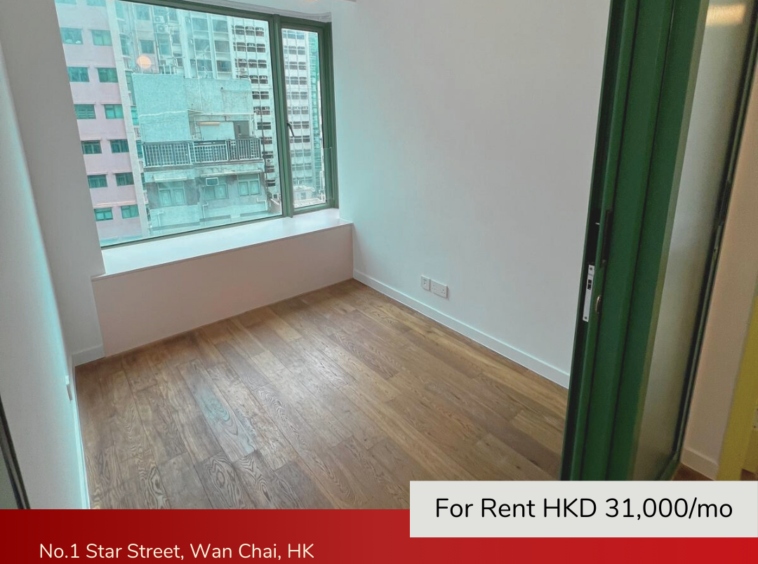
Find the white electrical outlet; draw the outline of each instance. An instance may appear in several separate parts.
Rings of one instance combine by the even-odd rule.
[[[448,286],[434,281],[432,281],[431,288],[432,293],[443,298],[448,299]]]
[[[421,288],[427,291],[431,291],[431,279],[425,276],[421,276]]]

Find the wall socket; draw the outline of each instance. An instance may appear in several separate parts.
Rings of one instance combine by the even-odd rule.
[[[431,279],[425,276],[421,276],[421,288],[427,291],[431,291]]]
[[[448,286],[434,281],[432,281],[431,288],[432,293],[440,297],[447,299],[448,297]]]

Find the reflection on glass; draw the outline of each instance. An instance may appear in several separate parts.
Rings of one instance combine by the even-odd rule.
[[[749,20],[743,19],[732,25],[708,25],[705,33],[682,174],[655,337],[633,476],[634,480],[650,480],[658,478],[670,460],[674,450],[691,348],[697,325],[697,315],[706,267],[711,255],[711,234],[729,146],[732,123],[737,103],[743,60],[749,33]],[[716,13],[721,6],[728,12],[733,0],[712,0],[709,12]],[[752,10],[753,0],[741,4],[742,8]]]
[[[317,33],[288,29],[284,29],[282,33],[287,104],[288,126],[294,206],[297,209],[326,203],[324,164],[324,153],[322,139],[322,112],[320,91],[321,81],[319,54],[319,38]]]
[[[269,26],[268,22],[116,0],[94,2],[76,1],[56,4],[88,177],[97,177],[98,190],[90,190],[102,246],[280,215],[282,211],[272,87]],[[113,208],[123,213],[105,213]]]

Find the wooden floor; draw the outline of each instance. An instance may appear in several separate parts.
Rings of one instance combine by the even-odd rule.
[[[407,508],[410,480],[494,480],[555,479],[558,474],[567,391],[357,282],[351,281],[264,308],[131,352],[82,367],[77,372],[77,387],[92,507],[109,508]]]

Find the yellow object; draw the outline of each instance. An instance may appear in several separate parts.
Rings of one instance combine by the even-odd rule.
[[[718,480],[740,480],[743,467],[754,472],[758,467],[758,431],[754,427],[758,394],[758,299],[754,299],[753,311],[738,379],[734,394],[728,427],[725,436],[719,464]]]

